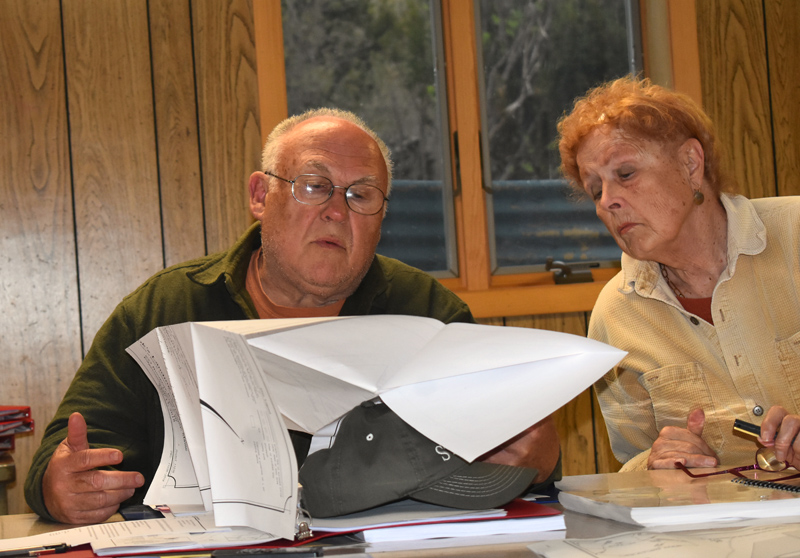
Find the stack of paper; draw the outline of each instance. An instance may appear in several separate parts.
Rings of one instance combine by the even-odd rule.
[[[722,475],[692,479],[679,470],[654,470],[606,475],[589,475],[566,477],[555,485],[560,489],[559,501],[566,509],[631,524],[650,527],[661,526],[693,526],[697,528],[710,524],[729,524],[748,520],[796,518],[800,509],[800,494],[733,483],[734,475]],[[749,473],[765,480],[787,476],[788,472],[774,473],[759,471]],[[789,482],[799,483],[799,479]]]
[[[673,533],[666,533],[647,530],[618,534],[601,538],[538,542],[527,547],[540,558],[627,558],[644,555],[648,558],[703,558],[714,557],[737,558],[787,558],[796,557],[800,535],[800,526],[796,524],[765,524],[755,526]]]
[[[235,547],[264,543],[275,539],[262,532],[244,527],[220,527],[215,524],[211,514],[182,517],[169,516],[162,519],[152,519],[101,524],[78,527],[28,537],[0,540],[0,553],[4,550],[63,544],[73,547],[90,544],[95,554],[99,556],[118,556],[169,551]]]
[[[518,499],[500,509],[482,510],[458,510],[410,500],[405,500],[366,511],[333,518],[318,519],[313,522],[314,532],[340,533],[361,532],[365,542],[374,543],[449,537],[472,537],[512,533],[553,531],[565,529],[563,514],[553,508],[536,503]]]

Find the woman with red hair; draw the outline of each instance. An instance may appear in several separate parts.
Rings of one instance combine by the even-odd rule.
[[[623,251],[621,272],[605,286],[592,312],[588,336],[629,352],[626,358],[595,385],[615,455],[627,470],[650,468],[699,467],[752,464],[755,447],[753,439],[733,433],[734,418],[762,425],[759,443],[774,447],[778,458],[800,466],[800,380],[800,197],[785,197],[751,200],[729,193],[732,185],[722,170],[714,128],[708,116],[688,97],[641,79],[626,77],[602,85],[576,101],[573,110],[559,122],[562,171],[575,188],[593,199],[597,213]]]

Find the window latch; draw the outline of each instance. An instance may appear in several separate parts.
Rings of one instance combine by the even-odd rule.
[[[553,276],[556,284],[568,284],[592,282],[593,278],[591,272],[591,267],[599,267],[599,263],[595,262],[580,263],[572,266],[568,265],[561,261],[555,261],[552,257],[548,257],[545,264],[545,271],[553,271]]]

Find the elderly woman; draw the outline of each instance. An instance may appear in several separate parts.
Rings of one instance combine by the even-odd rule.
[[[733,433],[734,418],[761,425],[760,444],[774,447],[778,458],[800,466],[800,415],[800,197],[786,197],[752,200],[722,192],[727,184],[721,171],[718,147],[710,119],[690,98],[640,79],[623,78],[598,87],[576,102],[573,111],[559,122],[562,170],[571,183],[594,201],[597,213],[623,251],[621,272],[605,286],[592,313],[588,336],[629,352],[596,386],[615,456],[624,464],[623,470],[674,467],[677,461],[688,467],[735,466],[754,463],[755,438]]]

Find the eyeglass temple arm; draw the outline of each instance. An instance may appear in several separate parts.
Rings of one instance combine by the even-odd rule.
[[[681,470],[692,478],[700,478],[722,474],[731,474],[742,477],[742,475],[738,472],[746,470],[756,469],[757,468],[756,464],[752,465],[746,466],[708,473],[694,474],[680,462],[674,462],[675,467]]]

